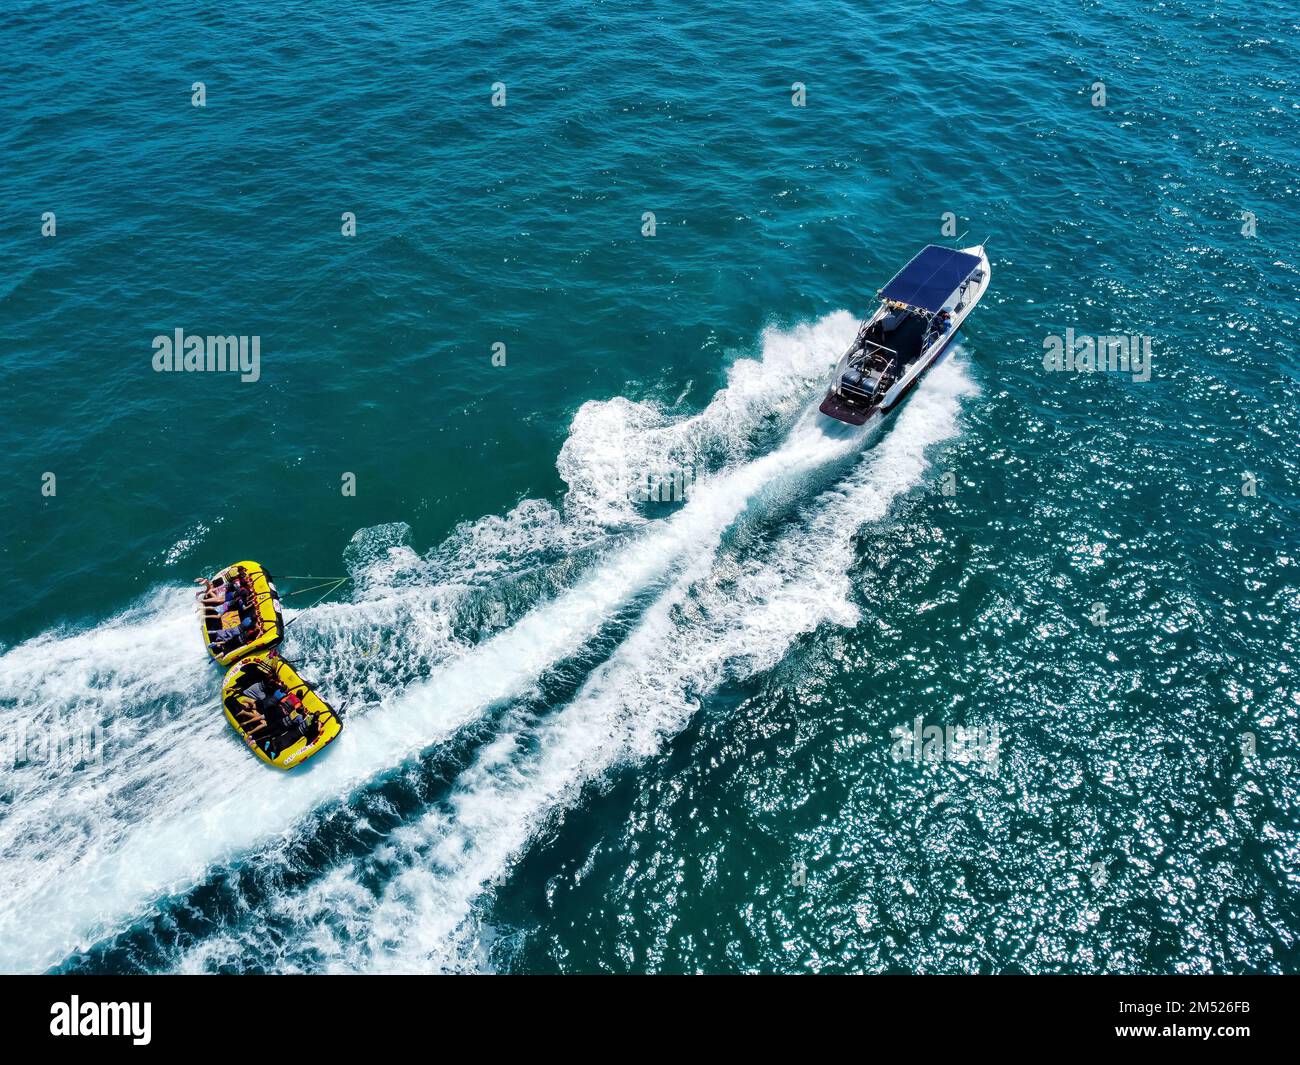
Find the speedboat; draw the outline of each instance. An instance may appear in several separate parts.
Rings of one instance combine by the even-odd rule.
[[[878,294],[880,307],[860,328],[852,346],[839,361],[820,412],[851,425],[862,425],[875,411],[888,412],[904,398],[924,372],[937,362],[951,343],[965,319],[983,295],[991,279],[989,262],[983,244],[958,250],[935,245],[924,247]]]

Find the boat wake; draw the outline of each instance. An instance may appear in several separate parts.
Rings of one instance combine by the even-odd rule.
[[[864,431],[826,424],[810,407],[817,386],[857,325],[842,312],[805,327],[765,333],[762,358],[738,361],[706,409],[689,417],[623,398],[582,407],[558,461],[569,489],[561,507],[526,500],[507,515],[464,525],[426,557],[413,551],[401,526],[361,531],[347,554],[357,585],[353,602],[322,605],[300,615],[286,651],[354,718],[342,742],[296,774],[271,774],[234,741],[214,705],[215,674],[200,655],[188,595],[173,588],[95,628],[47,633],[0,655],[0,726],[53,727],[76,713],[104,723],[103,761],[70,771],[29,759],[7,773],[0,831],[0,874],[9,889],[0,909],[0,966],[40,970],[121,933],[225,864],[285,862],[286,842],[311,821],[473,726],[473,747],[442,800],[418,812],[361,857],[337,860],[248,909],[222,915],[210,935],[167,938],[154,968],[424,969],[483,965],[484,901],[536,834],[618,766],[654,755],[717,685],[773,666],[799,635],[825,624],[853,625],[857,616],[849,580],[855,534],[923,480],[929,447],[955,434],[961,398],[974,387],[960,365],[935,370],[876,446],[863,453]],[[695,477],[689,500],[659,518],[620,488],[625,472],[688,467]],[[548,710],[538,687],[565,666],[577,671],[573,692]]]

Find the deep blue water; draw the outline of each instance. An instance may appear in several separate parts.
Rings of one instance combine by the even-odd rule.
[[[1300,155],[1296,12],[1280,3],[483,4],[10,4],[1,18],[0,449],[0,743],[0,967],[6,970],[1021,971],[1293,971],[1297,969],[1297,444],[1296,302]],[[343,737],[318,763],[287,777],[259,765],[223,724],[184,585],[244,557],[285,575],[351,575],[350,586],[318,605],[304,592],[284,652],[349,714]],[[951,242],[947,214],[966,244],[987,238],[994,279],[955,351],[896,416],[853,437],[812,416],[827,374],[880,285],[925,242]],[[174,331],[259,337],[260,375],[154,372],[152,341]],[[892,729],[922,722],[999,731],[997,766],[892,760]],[[1044,342],[1065,333],[1145,337],[1151,374],[1047,372]],[[617,478],[678,470],[695,478],[688,503],[629,503]],[[102,736],[95,758],[63,766],[17,736]]]

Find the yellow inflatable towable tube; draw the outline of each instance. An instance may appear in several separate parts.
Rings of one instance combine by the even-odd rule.
[[[342,730],[342,722],[338,715],[299,675],[291,665],[272,652],[243,658],[227,672],[222,689],[223,709],[228,722],[263,762],[281,769],[290,769],[310,759],[336,738]]]
[[[221,597],[214,607],[222,612],[215,615],[205,609],[202,619],[203,638],[208,651],[219,664],[227,667],[246,655],[273,650],[283,638],[284,628],[279,594],[269,574],[255,561],[242,561],[227,567],[212,578],[206,593],[199,593],[210,601],[217,592]]]

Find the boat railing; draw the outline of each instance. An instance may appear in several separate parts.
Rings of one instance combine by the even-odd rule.
[[[861,357],[856,361],[860,365],[864,365],[881,352],[886,352],[897,358],[899,353],[890,347],[873,340],[864,342],[870,346],[855,347],[849,354],[849,359],[847,365],[853,365],[854,361],[851,356],[857,354]]]

